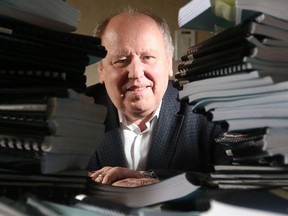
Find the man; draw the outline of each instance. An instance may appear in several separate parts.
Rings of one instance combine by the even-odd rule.
[[[177,174],[185,170],[206,171],[213,158],[213,140],[221,131],[220,127],[207,121],[204,115],[193,113],[191,108],[188,104],[177,99],[178,92],[168,80],[173,74],[172,66],[173,50],[173,45],[168,26],[165,21],[154,15],[145,12],[141,13],[131,9],[119,13],[107,19],[98,27],[97,34],[102,40],[102,44],[108,52],[106,57],[99,64],[98,72],[100,84],[89,87],[87,94],[94,97],[96,102],[106,105],[108,109],[108,114],[105,122],[106,132],[102,142],[96,146],[96,151],[89,165],[90,175],[95,181],[109,184],[131,186],[156,181],[156,176],[161,179]]]

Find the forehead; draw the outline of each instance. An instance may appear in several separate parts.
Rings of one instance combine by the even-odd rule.
[[[158,31],[159,31],[160,34],[160,30],[156,22],[152,18],[147,15],[139,13],[130,13],[126,12],[128,13],[122,13],[117,15],[112,18],[111,19],[107,26],[106,30],[110,28],[118,29],[117,26],[120,29],[130,29],[127,27],[142,28],[148,26],[148,27]]]
[[[125,13],[117,15],[111,19],[106,28],[102,37],[102,41],[104,46],[110,46],[110,49],[116,46],[127,47],[147,47],[149,46],[151,50],[154,47],[161,50],[161,45],[164,49],[164,42],[163,35],[159,27],[153,19],[145,15],[141,14],[131,14]]]

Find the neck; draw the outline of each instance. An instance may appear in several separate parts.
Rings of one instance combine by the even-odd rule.
[[[126,116],[127,120],[134,123],[135,124],[140,128],[141,132],[145,130],[146,128],[146,123],[151,117],[153,113],[152,111],[152,113],[148,115],[143,118],[139,119],[131,119]]]

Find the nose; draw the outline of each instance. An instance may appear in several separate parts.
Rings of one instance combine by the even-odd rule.
[[[138,79],[143,76],[144,72],[144,65],[142,61],[138,58],[133,58],[128,66],[128,78],[131,79]]]

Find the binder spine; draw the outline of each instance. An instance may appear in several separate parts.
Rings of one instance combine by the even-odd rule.
[[[2,135],[1,133],[0,138],[0,152],[1,154],[6,153],[17,155],[33,157],[40,157],[43,155],[43,151],[41,149],[41,145],[42,141],[41,139],[33,138],[21,137],[23,138],[6,135]]]
[[[11,77],[9,78],[17,77],[15,78],[23,77],[40,78],[52,78],[58,80],[67,80],[67,75],[65,72],[61,71],[54,71],[44,70],[20,69],[6,69],[8,70],[3,69],[1,70],[0,71],[0,77]]]
[[[216,77],[230,75],[237,73],[246,72],[246,73],[252,71],[253,69],[252,65],[249,63],[241,63],[237,64],[233,64],[222,67],[216,68],[212,70],[203,71],[202,73],[197,74],[189,73],[189,71],[180,71],[175,74],[175,78],[176,78],[179,80],[185,80],[190,82],[199,80],[203,79]]]

